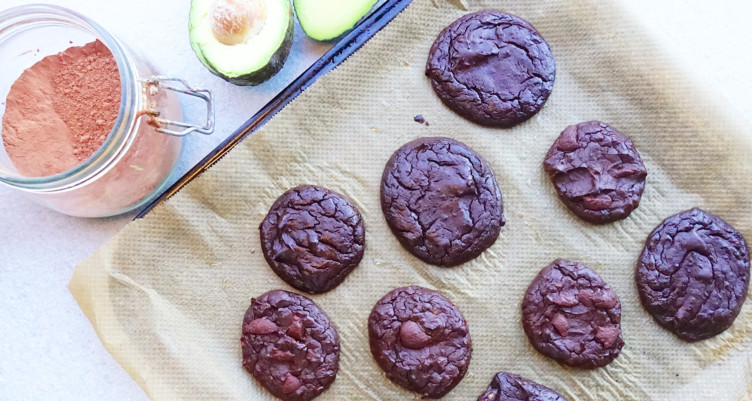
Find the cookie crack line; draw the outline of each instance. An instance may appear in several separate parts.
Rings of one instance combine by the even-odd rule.
[[[421,213],[411,205],[410,199],[406,199],[403,203],[405,207],[412,215],[412,220],[416,222],[421,229],[422,233],[421,241],[425,242],[426,235],[428,228],[423,223],[420,217]],[[426,196],[426,191],[422,185],[417,189],[413,189],[402,182],[396,171],[389,172],[392,176],[395,183],[403,189],[409,192],[418,192],[419,194],[418,198],[413,203],[417,203]],[[397,196],[393,196],[389,206],[393,205],[395,199],[401,199]],[[403,232],[410,233],[410,230],[404,228]]]

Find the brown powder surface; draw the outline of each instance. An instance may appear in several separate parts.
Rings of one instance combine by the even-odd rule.
[[[109,49],[101,41],[97,40],[80,47],[71,47],[60,53],[46,57],[23,72],[13,84],[6,100],[6,109],[2,119],[2,137],[6,152],[20,174],[33,177],[54,175],[75,167],[94,153],[103,143],[113,126],[119,111],[121,91],[118,67]]]

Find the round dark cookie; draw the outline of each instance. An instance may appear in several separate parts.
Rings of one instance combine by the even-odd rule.
[[[477,401],[568,401],[563,396],[549,388],[524,378],[518,375],[504,372],[499,372],[495,376],[485,392],[479,397]]]
[[[543,163],[544,169],[551,179],[561,200],[574,214],[591,223],[602,224],[626,218],[639,204],[644,189],[647,172],[640,156],[630,139],[603,122],[597,121],[589,121],[567,127],[556,140],[548,152]]]
[[[417,139],[406,144],[396,151],[386,164],[381,183],[381,206],[387,222],[392,231],[406,249],[419,258],[429,263],[444,266],[455,266],[477,257],[496,240],[504,223],[501,195],[493,172],[485,160],[464,144],[449,138],[434,137]]]
[[[700,209],[694,208],[669,217],[651,232],[646,241],[645,246],[637,264],[635,278],[642,304],[658,323],[684,340],[692,342],[709,338],[721,333],[731,326],[746,299],[750,277],[750,258],[748,246],[740,233],[720,218]]]
[[[547,43],[530,23],[519,17],[492,10],[485,10],[463,16],[452,23],[441,32],[430,49],[425,73],[431,80],[434,91],[447,106],[463,117],[480,124],[492,126],[509,127],[527,120],[540,110],[553,89],[556,68],[551,50]]]
[[[339,362],[340,344],[338,334],[326,313],[307,297],[281,290],[273,290],[253,299],[244,317],[241,338],[243,365],[263,386],[275,396],[286,401],[302,401],[311,400],[326,390],[336,378]]]
[[[363,257],[365,244],[365,234],[363,220],[357,208],[345,197],[328,189],[316,186],[305,185],[290,189],[277,199],[260,225],[261,246],[266,260],[274,272],[286,282],[297,289],[314,294],[328,291],[340,284],[351,271],[357,266]]]
[[[370,347],[373,356],[380,367],[386,372],[386,376],[395,383],[428,398],[439,398],[445,395],[460,382],[467,372],[472,352],[472,346],[469,331],[465,320],[454,304],[439,292],[416,286],[394,289],[376,303],[370,315],[368,324]]]
[[[534,348],[543,354],[564,364],[575,367],[588,369],[605,366],[618,356],[624,343],[621,332],[621,306],[617,295],[602,279],[597,273],[582,264],[561,259],[558,259],[541,271],[529,286],[522,303],[522,321],[525,332]]]

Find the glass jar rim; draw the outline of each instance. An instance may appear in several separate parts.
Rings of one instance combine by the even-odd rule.
[[[101,26],[92,20],[76,12],[63,7],[45,4],[32,4],[14,7],[0,12],[0,39],[6,29],[22,24],[31,24],[42,18],[63,18],[68,22],[81,26],[91,33],[109,49],[118,67],[121,89],[120,105],[117,117],[110,132],[101,146],[85,160],[68,170],[50,176],[34,177],[23,177],[0,174],[0,181],[19,189],[36,192],[57,191],[73,187],[95,176],[112,165],[117,155],[122,153],[129,143],[128,134],[134,132],[137,106],[139,84],[134,74],[135,68],[120,42]]]

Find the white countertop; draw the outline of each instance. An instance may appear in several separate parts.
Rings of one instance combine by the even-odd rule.
[[[144,393],[103,348],[86,318],[67,289],[68,282],[76,264],[84,259],[132,219],[133,215],[102,219],[81,219],[64,216],[37,205],[10,189],[0,186],[0,351],[0,400],[148,400]],[[213,90],[216,101],[216,130],[213,136],[191,136],[186,141],[180,171],[185,172],[252,115],[328,49],[329,45],[307,39],[297,24],[292,52],[283,70],[266,84],[254,88],[233,86],[210,74],[195,57],[188,42],[187,28],[189,0],[131,0],[124,2],[85,0],[47,0],[52,3],[81,12],[99,23],[150,60],[162,74],[184,78],[193,85]],[[686,68],[723,93],[746,121],[752,122],[752,75],[748,72],[752,62],[749,42],[752,37],[752,24],[745,18],[752,14],[752,7],[744,0],[727,0],[715,6],[701,0],[681,0],[665,1],[637,0],[630,3],[629,8],[648,24],[658,24],[665,33],[663,40],[667,49],[689,55],[695,62]],[[20,0],[1,0],[1,9],[32,2]],[[188,106],[185,113],[202,111]]]

